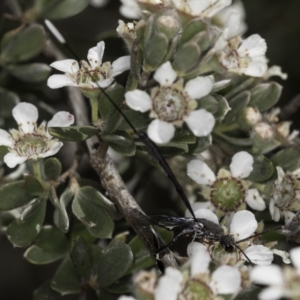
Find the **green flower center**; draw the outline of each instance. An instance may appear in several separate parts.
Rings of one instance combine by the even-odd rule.
[[[213,294],[211,290],[208,285],[201,281],[196,279],[190,279],[187,283],[183,292],[182,293],[182,298],[179,297],[179,299],[192,300],[209,300],[213,298]]]
[[[160,87],[157,91],[153,98],[153,109],[157,114],[159,119],[167,122],[171,122],[182,121],[184,117],[188,112],[188,103],[190,100],[189,96],[183,91],[170,87]]]
[[[25,135],[19,140],[16,143],[14,149],[19,155],[20,156],[35,157],[42,153],[46,152],[49,148],[49,138],[45,136],[44,136],[31,133]]]
[[[245,192],[241,182],[235,178],[229,177],[225,178],[217,179],[214,183],[211,188],[211,200],[215,206],[224,211],[235,211],[238,207],[244,200]]]

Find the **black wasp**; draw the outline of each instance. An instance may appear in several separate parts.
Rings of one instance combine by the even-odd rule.
[[[174,232],[175,236],[170,243],[157,249],[157,253],[169,247],[181,237],[191,238],[202,243],[210,243],[219,242],[226,252],[232,253],[236,248],[241,251],[249,262],[251,262],[247,256],[237,244],[257,235],[254,235],[246,239],[235,242],[234,238],[230,235],[225,235],[223,228],[219,225],[209,220],[202,218],[196,218],[195,214],[187,197],[169,165],[161,153],[157,145],[151,140],[149,138],[146,133],[137,131],[127,117],[111,97],[107,94],[105,90],[98,85],[99,88],[106,97],[125,120],[143,144],[147,147],[149,152],[157,161],[161,166],[173,184],[177,192],[191,214],[193,217],[175,217],[162,215],[158,215],[149,217],[150,223]],[[61,35],[53,25],[48,26],[50,22],[46,23],[48,28],[63,46],[79,61],[79,59],[69,46]]]

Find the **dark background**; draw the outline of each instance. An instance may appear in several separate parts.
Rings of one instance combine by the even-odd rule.
[[[285,82],[278,78],[273,78],[285,87],[279,104],[283,106],[299,93],[300,89],[300,13],[300,0],[243,0],[246,10],[248,29],[246,35],[257,33],[267,40],[268,47],[267,56],[270,60],[269,65],[278,65],[282,67],[283,72],[288,73],[288,78]],[[0,242],[0,300],[7,300],[21,299],[23,300],[32,299],[32,294],[35,289],[51,276],[57,267],[57,263],[44,266],[37,266],[30,264],[24,260],[22,256],[24,249],[14,248],[2,235]],[[87,50],[95,45],[99,40],[109,36],[113,37],[117,26],[117,19],[125,19],[118,13],[119,1],[115,0],[110,0],[110,4],[103,8],[97,9],[90,6],[79,15],[63,20],[54,22],[81,58],[85,60]],[[104,60],[113,60],[120,56],[126,54],[125,48],[120,40],[113,38],[108,38],[106,44],[106,48]],[[293,115],[294,121],[293,128],[300,128],[300,119],[297,112]],[[63,299],[77,299],[72,296],[70,297],[63,297]],[[108,30],[110,31],[104,34]]]

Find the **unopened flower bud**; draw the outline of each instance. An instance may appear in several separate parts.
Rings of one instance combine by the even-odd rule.
[[[256,124],[261,121],[262,117],[262,116],[259,110],[253,107],[245,107],[239,116],[239,124],[243,127],[247,128],[252,127]]]
[[[265,146],[270,142],[271,142],[274,136],[274,131],[270,125],[266,123],[262,122],[260,122],[255,125],[251,134],[254,145],[260,148]]]
[[[172,39],[179,33],[180,27],[179,21],[175,15],[161,15],[157,20],[157,30],[160,32],[164,33],[168,39]]]

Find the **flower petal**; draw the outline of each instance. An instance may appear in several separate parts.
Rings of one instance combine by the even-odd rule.
[[[240,290],[241,286],[241,277],[240,273],[237,268],[225,265],[223,265],[216,269],[212,274],[211,279],[210,286],[214,292],[214,294],[235,294]]]
[[[147,131],[147,133],[150,139],[156,143],[161,144],[163,144],[169,142],[173,137],[175,133],[175,128],[173,124],[157,119],[154,119],[149,125]]]
[[[48,123],[47,126],[50,127],[67,127],[74,123],[74,116],[68,112],[62,111],[57,113],[56,113]]]
[[[259,57],[253,57],[251,61],[246,68],[242,68],[241,71],[246,75],[254,77],[260,77],[264,76],[267,70],[267,61],[265,57],[263,56]]]
[[[218,224],[219,224],[219,222],[218,218],[211,210],[205,209],[201,208],[203,209],[199,209],[194,212],[195,216],[198,218],[203,218],[213,222],[213,223]]]
[[[280,266],[274,265],[269,265],[267,266],[255,266],[252,271],[251,270],[250,277],[251,281],[258,284],[267,285],[279,285],[283,284],[283,277]]]
[[[158,82],[159,82],[160,86],[169,86],[174,82],[177,77],[177,74],[172,67],[171,63],[168,61],[163,64],[155,71],[154,75],[154,79]]]
[[[213,115],[209,112],[204,109],[198,109],[200,110],[191,111],[188,117],[185,118],[185,121],[190,129],[193,133],[196,136],[200,137],[209,135],[212,131],[214,127],[215,123],[215,119]]]
[[[13,116],[17,123],[21,128],[24,133],[26,133],[33,132],[36,122],[38,118],[38,112],[37,108],[33,105],[29,103],[23,102],[21,102],[13,108],[12,112]]]
[[[233,176],[233,177],[237,177],[244,178],[249,176],[253,169],[253,166],[254,160],[252,155],[245,151],[243,151],[236,153],[232,158],[232,160],[230,166],[230,170]]]
[[[56,154],[60,149],[63,145],[63,143],[61,142],[57,142],[53,144],[49,150],[43,153],[40,153],[38,156],[38,157],[43,158],[51,156]]]
[[[0,129],[0,146],[6,146],[12,148],[14,144],[13,140],[10,134],[6,131],[2,129]]]
[[[199,184],[203,184],[206,185],[212,184],[216,179],[215,175],[205,162],[196,159],[189,162],[187,166],[187,173],[190,178]]]
[[[296,268],[299,274],[300,268],[300,247],[295,247],[297,248],[294,248],[290,250],[290,254],[291,260],[295,268]]]
[[[196,77],[196,78],[189,80],[186,84],[184,88],[185,92],[193,99],[199,99],[209,94],[211,91],[213,87],[214,82],[212,78],[213,77],[208,76],[204,77],[200,76]]]
[[[125,95],[125,99],[126,103],[131,109],[136,110],[141,112],[145,112],[151,109],[152,107],[152,101],[150,97],[146,92],[136,89],[135,90],[126,92]]]
[[[183,280],[183,277],[180,271],[177,270],[170,267],[166,268],[165,273],[159,280],[154,292],[155,298],[155,300],[176,300],[178,295],[181,290],[181,284]]]
[[[102,80],[98,81],[96,85],[95,83],[95,88],[97,89],[99,88],[98,86],[99,84],[100,88],[104,88],[105,88],[112,84],[114,80],[114,78],[113,77],[109,77],[109,78]]]
[[[260,195],[257,189],[250,189],[246,191],[245,202],[253,209],[261,211],[265,209],[266,207],[266,205],[263,199]]]
[[[202,244],[197,242],[193,242],[188,245],[188,255],[192,258],[190,259],[191,267],[191,276],[194,276],[198,274],[202,274],[208,272],[208,269],[211,259],[210,255],[206,247]]]
[[[130,56],[124,56],[119,58],[112,63],[112,71],[110,75],[110,76],[114,77],[124,72],[125,71],[129,70],[131,65]]]
[[[53,75],[48,78],[47,83],[48,87],[52,88],[53,89],[60,88],[66,86],[77,86],[76,81],[75,83],[72,79],[65,75],[61,75],[57,74],[58,75]]]
[[[75,74],[76,73],[79,71],[79,65],[77,61],[72,59],[65,59],[67,60],[62,60],[51,63],[50,66],[56,69],[65,73]]]
[[[277,207],[276,207],[273,199],[271,199],[269,205],[269,209],[272,219],[277,222],[280,220],[280,209]]]
[[[268,248],[262,245],[253,245],[249,247],[244,251],[252,263],[259,265],[270,265],[273,260],[273,252]],[[244,257],[242,258],[246,260],[246,257]]]
[[[100,41],[96,46],[89,49],[87,57],[90,64],[93,69],[94,69],[102,64],[102,58],[104,53],[105,47],[105,43],[102,41]]]
[[[243,57],[248,56],[252,57],[257,56],[261,56],[265,54],[267,49],[267,45],[265,40],[259,35],[257,34],[253,34],[243,41],[237,51],[239,55],[239,56]]]
[[[280,287],[275,286],[271,286],[271,287],[266,288],[257,296],[259,296],[259,300],[278,300],[284,297],[285,296],[289,296],[285,294],[287,293],[286,292],[283,287],[279,286]]]
[[[241,211],[239,211],[235,213],[232,219],[230,226],[230,234],[234,235],[234,238],[236,242],[245,238],[249,237],[254,233],[257,228],[258,224],[253,213],[249,211],[245,210]]]
[[[7,153],[4,157],[4,161],[9,168],[14,168],[15,166],[24,162],[27,160],[27,157],[21,157],[14,153]]]
[[[204,202],[196,202],[191,204],[191,206],[194,212],[195,212],[200,209],[211,210],[212,212],[215,208],[210,201],[206,201]],[[192,216],[188,209],[185,212],[185,217],[192,217]]]

